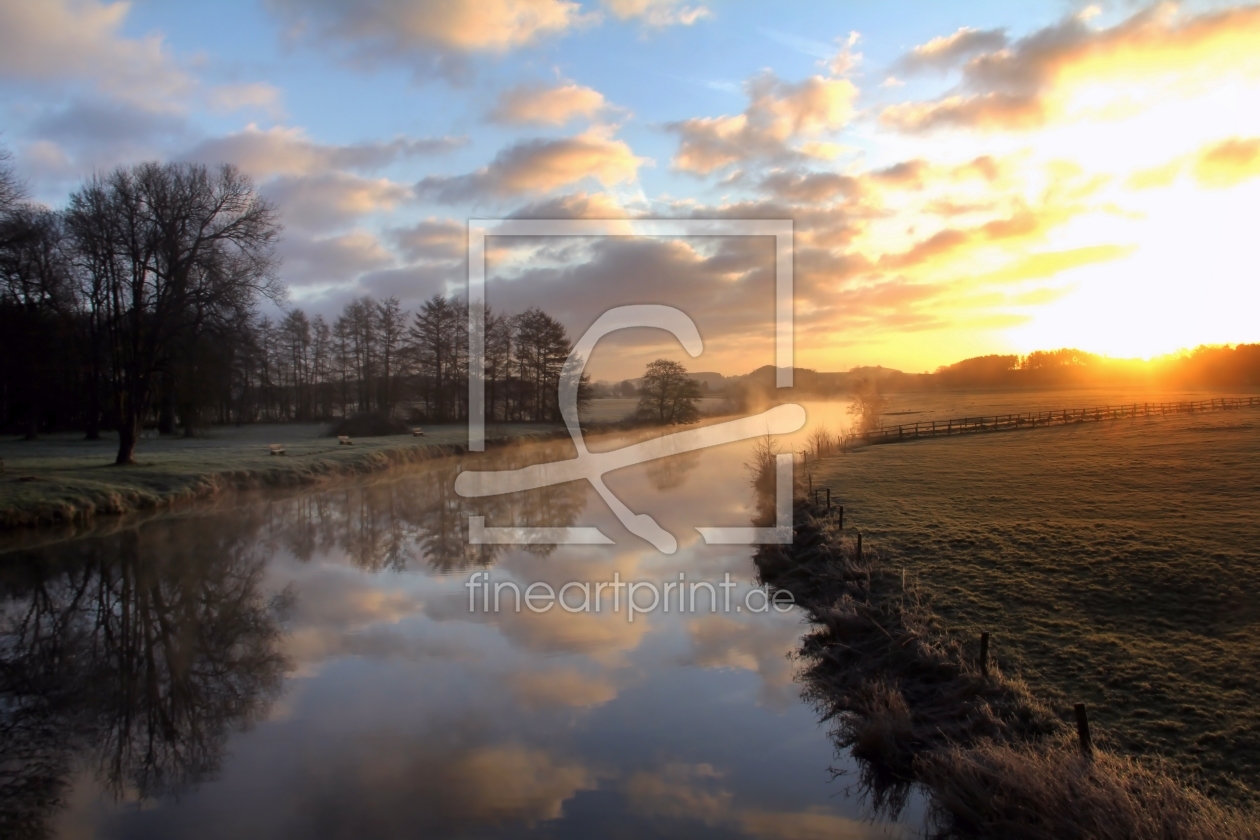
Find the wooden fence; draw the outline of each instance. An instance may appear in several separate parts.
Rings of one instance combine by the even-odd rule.
[[[873,444],[891,443],[921,438],[1049,426],[1174,414],[1222,411],[1260,405],[1260,397],[1218,398],[1199,401],[1167,403],[1135,403],[1127,405],[1058,410],[916,422],[883,427],[854,435],[854,439]]]

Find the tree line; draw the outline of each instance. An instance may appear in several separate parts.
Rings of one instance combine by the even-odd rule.
[[[411,314],[395,298],[353,300],[332,320],[291,307],[280,318],[262,314],[267,301],[282,307],[286,299],[275,248],[283,229],[276,208],[258,194],[249,178],[230,165],[213,168],[191,163],[145,163],[90,177],[59,211],[32,202],[0,149],[0,353],[0,426],[34,437],[46,430],[83,429],[91,440],[110,428],[119,434],[118,463],[131,463],[137,439],[146,427],[191,435],[205,424],[325,420],[370,411],[423,423],[466,419],[469,367],[466,301],[436,294]],[[536,307],[514,315],[487,310],[483,340],[487,421],[558,421],[557,385],[572,345],[562,324]],[[584,378],[580,399],[589,394]]]

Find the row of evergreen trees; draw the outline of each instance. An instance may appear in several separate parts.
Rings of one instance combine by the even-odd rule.
[[[281,320],[257,319],[234,344],[237,369],[218,375],[217,422],[320,420],[367,412],[406,416],[414,421],[449,422],[468,419],[468,318],[465,300],[435,294],[413,313],[403,311],[396,297],[378,301],[367,296],[351,301],[331,323],[321,316],[308,317],[301,309],[291,309]],[[557,393],[561,372],[572,346],[564,326],[540,309],[532,308],[512,316],[485,309],[484,361],[485,413],[488,421],[560,421]]]
[[[146,163],[91,177],[72,196],[64,209],[51,209],[26,200],[25,189],[0,151],[0,427],[32,436],[53,429],[82,429],[93,439],[105,428],[119,431],[119,463],[130,462],[136,439],[146,426],[191,434],[203,424],[322,420],[368,411],[416,421],[458,421],[468,416],[467,303],[438,295],[409,314],[395,298],[354,300],[332,321],[291,308],[279,319],[260,315],[268,301],[281,305],[286,297],[274,248],[282,229],[277,212],[234,167]],[[561,323],[533,307],[515,316],[486,311],[485,354],[486,415],[490,421],[553,421],[559,419],[556,387],[571,344]]]

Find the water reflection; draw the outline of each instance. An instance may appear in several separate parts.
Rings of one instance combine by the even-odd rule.
[[[434,463],[403,479],[359,484],[340,490],[273,502],[268,506],[269,536],[301,559],[339,548],[356,566],[366,570],[404,570],[414,561],[422,561],[438,573],[492,565],[506,547],[468,544],[468,516],[485,516],[487,524],[551,524],[571,526],[586,505],[582,485],[573,483],[502,496],[471,499],[458,496],[453,489],[454,478],[467,463],[479,465],[489,460],[498,469],[515,469],[538,460],[568,457],[567,444],[540,445],[502,450],[488,456],[461,461],[452,459]],[[533,554],[548,555],[553,546],[531,546]]]
[[[219,769],[230,732],[258,721],[278,693],[287,663],[278,648],[286,594],[264,595],[259,586],[265,558],[245,532],[203,521],[159,524],[73,544],[74,551],[51,556],[39,551],[7,558],[0,581],[0,768],[0,836],[37,837],[47,834],[47,820],[65,796],[71,773],[81,761],[91,766],[102,786],[118,799],[129,793],[144,799],[182,790],[212,776]]]
[[[128,837],[606,836],[813,838],[898,836],[899,829],[872,825],[826,781],[831,751],[810,709],[799,701],[792,652],[803,630],[796,615],[650,613],[628,622],[624,613],[469,612],[464,572],[487,568],[495,579],[514,582],[627,579],[721,578],[726,572],[750,586],[753,570],[747,548],[704,546],[690,525],[746,523],[751,509],[742,491],[745,451],[735,447],[611,475],[616,493],[681,536],[679,554],[668,558],[627,534],[584,482],[512,496],[467,500],[451,490],[460,461],[430,462],[400,477],[151,522],[139,527],[0,555],[3,780],[4,835]],[[595,525],[621,542],[613,547],[565,546],[539,552],[511,546],[467,546],[465,531],[469,514],[486,516],[487,524]],[[553,453],[536,447],[487,455],[495,467],[512,468]]]

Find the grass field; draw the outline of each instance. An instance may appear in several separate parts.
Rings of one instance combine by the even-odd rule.
[[[424,438],[402,435],[356,438],[352,446],[342,446],[328,434],[329,423],[263,424],[239,427],[213,427],[191,439],[155,436],[139,441],[133,466],[114,467],[118,438],[109,432],[98,441],[85,441],[81,433],[50,434],[32,442],[13,437],[0,438],[0,527],[47,524],[84,519],[99,513],[121,513],[158,508],[215,495],[223,490],[312,484],[329,477],[367,472],[428,457],[434,446],[467,446],[467,423],[427,426]],[[582,412],[583,422],[616,423],[633,414],[638,402],[633,399],[594,399]],[[560,434],[563,424],[495,423],[486,423],[487,439]],[[704,414],[720,412],[726,403],[720,398],[705,398],[699,407]],[[284,444],[285,457],[271,457],[269,444]]]
[[[336,437],[325,437],[328,424],[284,424],[212,428],[194,439],[155,437],[138,442],[134,466],[113,466],[118,440],[108,433],[99,441],[86,441],[77,433],[47,435],[33,442],[12,438],[0,439],[4,471],[0,476],[0,527],[49,523],[83,518],[97,513],[120,513],[154,508],[207,497],[227,489],[311,484],[332,476],[371,472],[395,464],[427,458],[435,446],[467,446],[467,424],[427,427],[424,438],[400,435],[354,439],[353,446],[340,446]],[[487,428],[487,437],[515,437],[554,433],[563,428],[560,424],[498,424]],[[279,457],[270,455],[269,444],[284,444],[286,455]]]
[[[995,654],[1005,667],[1015,666],[1066,719],[1074,702],[1086,702],[1099,736],[1124,753],[1164,755],[1185,770],[1201,773],[1215,792],[1240,800],[1256,798],[1260,776],[1260,514],[1260,410],[1245,410],[930,440],[861,449],[811,466],[814,486],[830,486],[846,509],[846,527],[859,529],[920,581],[949,627],[970,640],[989,630]]]

